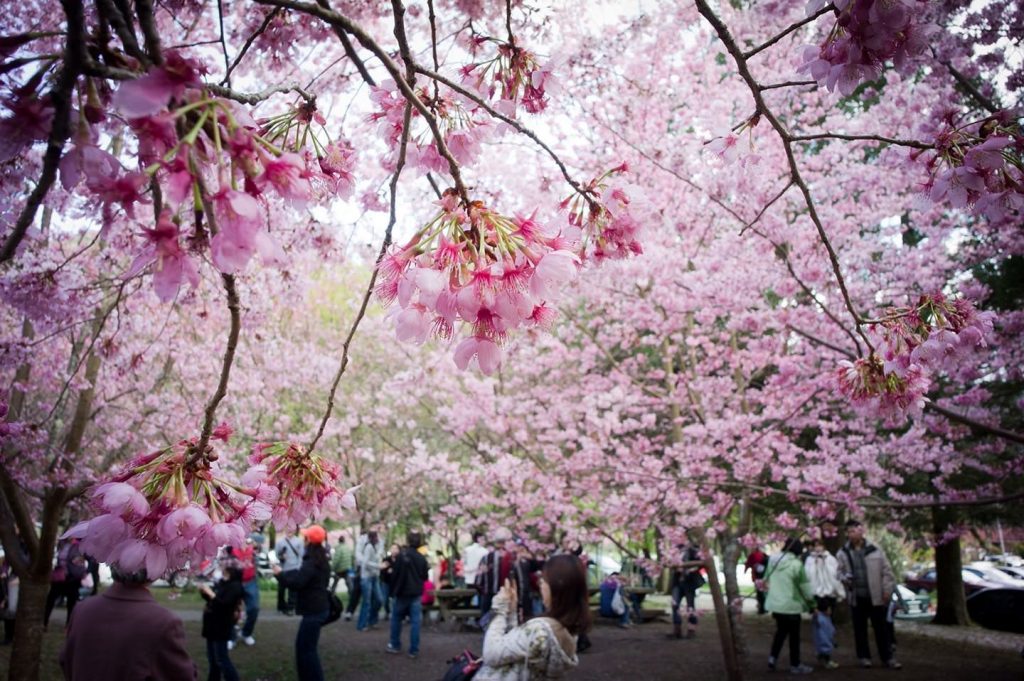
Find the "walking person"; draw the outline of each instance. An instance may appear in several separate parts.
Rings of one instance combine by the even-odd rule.
[[[410,532],[407,537],[407,545],[401,549],[393,561],[393,569],[390,586],[390,592],[394,598],[390,619],[390,638],[386,648],[387,653],[397,654],[401,653],[401,635],[403,619],[408,615],[410,622],[410,643],[408,656],[415,659],[419,654],[420,634],[422,615],[422,598],[424,594],[424,586],[428,579],[429,571],[427,561],[418,549],[422,544],[422,535],[418,532]]]
[[[290,535],[286,535],[279,540],[275,547],[275,552],[281,567],[282,572],[288,572],[299,569],[301,565],[304,546],[297,530]],[[277,605],[278,612],[288,615],[294,614],[296,596],[295,591],[278,582]]]
[[[206,640],[206,645],[209,668],[208,681],[239,681],[239,676],[229,656],[228,643],[232,640],[234,627],[240,615],[240,609],[244,601],[241,569],[235,565],[229,565],[223,569],[223,576],[212,588],[206,584],[200,587],[200,595],[207,601],[202,620],[202,635]]]
[[[367,534],[358,534],[353,551],[353,566],[348,579],[349,601],[344,614],[345,621],[353,620],[353,616],[358,617],[356,610],[360,605],[362,595],[359,557],[367,540]]]
[[[856,654],[862,667],[872,667],[867,631],[869,619],[874,630],[876,643],[883,666],[898,670],[903,666],[894,659],[886,619],[887,611],[896,583],[890,562],[881,549],[866,541],[864,527],[859,521],[852,519],[846,523],[847,541],[837,555],[839,577],[845,587],[853,621]]]
[[[563,678],[569,671],[578,665],[577,637],[591,626],[586,575],[577,556],[570,554],[559,554],[545,561],[540,580],[541,595],[545,608],[545,615],[531,619],[521,625],[516,622],[516,604],[519,599],[513,579],[507,580],[492,602],[491,623],[485,636],[483,651],[483,665],[474,677],[474,681],[543,681]]]
[[[329,614],[328,586],[331,573],[330,561],[325,547],[326,531],[320,525],[312,525],[301,532],[305,542],[305,549],[299,569],[284,573],[279,566],[274,566],[273,571],[279,582],[296,591],[296,611],[301,617],[295,642],[296,666],[299,681],[325,681],[318,650],[321,629]]]
[[[670,587],[673,630],[671,637],[678,639],[683,638],[682,627],[683,619],[680,613],[684,599],[686,604],[686,639],[696,638],[698,619],[695,605],[697,592],[704,583],[704,579],[700,571],[703,564],[699,548],[696,543],[691,541],[683,548],[681,558],[683,564],[673,571]]]
[[[784,642],[789,638],[790,672],[794,674],[805,674],[813,672],[813,668],[801,663],[800,644],[801,613],[814,608],[813,592],[802,561],[800,557],[804,549],[802,541],[792,536],[784,543],[781,553],[771,559],[765,578],[767,583],[766,609],[771,613],[776,622],[776,629],[767,666],[773,671]]]
[[[393,586],[395,562],[400,554],[401,548],[397,543],[392,544],[387,555],[382,559],[379,580],[381,596],[385,611],[386,619],[389,619],[392,611],[393,595]]]
[[[62,596],[65,600],[67,610],[66,627],[70,624],[72,613],[80,597],[81,582],[88,572],[86,559],[80,548],[80,540],[75,538],[64,541],[59,545],[57,555],[57,563],[51,574],[51,585],[47,596],[44,614],[44,631],[48,626],[49,620],[56,603]]]
[[[755,546],[748,556],[745,562],[745,571],[750,571],[755,588],[757,607],[757,614],[762,615],[766,613],[765,604],[766,590],[764,586],[764,577],[768,562],[768,556],[761,550],[760,546]]]
[[[805,570],[809,579],[816,604],[816,611],[813,615],[812,628],[818,659],[826,669],[836,669],[839,665],[830,658],[834,648],[835,628],[832,621],[834,609],[839,599],[845,598],[845,589],[838,576],[838,563],[835,557],[827,551],[822,540],[817,538],[805,561]]]
[[[352,586],[351,581],[353,565],[353,552],[346,542],[344,536],[339,537],[332,558],[332,568],[333,576],[330,591],[335,592],[339,581],[344,580],[346,585],[346,589],[350,601],[352,594]]]
[[[383,554],[383,547],[376,531],[370,531],[367,535],[367,540],[359,555],[362,602],[356,627],[358,631],[364,631],[370,628],[376,628],[382,601],[379,578]]]
[[[253,646],[257,644],[253,634],[256,629],[256,621],[260,615],[260,582],[256,573],[256,543],[251,534],[245,541],[245,546],[233,550],[232,555],[242,568],[242,596],[245,603],[245,622],[242,626],[241,638],[247,646]],[[233,640],[227,648],[234,648],[235,644]]]

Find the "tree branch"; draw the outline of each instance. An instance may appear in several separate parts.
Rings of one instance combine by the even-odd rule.
[[[824,139],[834,139],[850,141],[875,141],[887,144],[902,146],[924,150],[933,149],[935,145],[914,140],[907,140],[897,139],[874,135],[852,135],[827,132],[807,135],[791,135],[790,139],[795,142],[803,142]]]
[[[789,26],[780,33],[758,46],[741,54],[742,59],[747,60],[776,43],[789,34],[803,26],[814,21],[821,16],[831,11],[836,10],[834,4],[830,3],[814,14]]]
[[[265,32],[275,17],[282,11],[281,8],[273,8],[267,15],[258,29],[248,37],[240,52],[227,68],[225,76],[220,83],[223,85],[230,85],[230,77],[232,72],[239,64],[257,38]],[[223,35],[223,28],[222,26],[220,43],[224,44]],[[224,46],[225,58],[227,57],[226,46]]]
[[[68,29],[63,64],[56,82],[50,93],[51,102],[54,110],[52,122],[39,180],[28,198],[15,223],[14,227],[0,248],[0,265],[13,257],[35,219],[36,213],[55,181],[58,167],[66,140],[70,137],[71,131],[70,115],[73,92],[79,74],[86,62],[86,48],[84,40],[84,14],[81,0],[61,0],[67,19]]]

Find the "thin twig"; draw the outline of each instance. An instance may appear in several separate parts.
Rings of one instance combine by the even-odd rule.
[[[814,14],[807,17],[791,25],[775,36],[758,46],[746,52],[741,55],[744,60],[747,60],[776,43],[787,35],[805,25],[815,20],[821,16],[831,11],[836,10],[834,4],[830,3]]]
[[[224,59],[226,74],[223,83],[230,88],[230,61],[225,38],[223,4],[223,0],[217,0],[217,6],[219,30],[219,41],[221,46]]]
[[[914,140],[907,140],[891,138],[875,135],[855,135],[827,132],[805,135],[791,135],[790,139],[795,142],[804,142],[825,139],[835,139],[849,141],[875,141],[887,144],[902,146],[925,150],[934,149],[934,144],[927,143]]]
[[[230,85],[230,76],[233,71],[239,64],[257,38],[265,32],[275,17],[282,11],[281,8],[275,8],[269,12],[258,29],[248,37],[241,50],[226,71],[225,77],[222,79],[221,84],[226,85]],[[223,26],[221,32],[221,42],[223,43]],[[225,57],[226,55],[226,46],[225,48]]]
[[[788,87],[805,86],[816,86],[818,85],[817,81],[811,80],[807,80],[803,81],[789,81],[766,85],[760,85],[759,87],[761,91]]]
[[[296,83],[292,84],[274,86],[257,93],[241,93],[219,85],[207,85],[206,88],[212,93],[245,104],[254,105],[268,99],[275,94],[294,92],[299,95],[307,102],[312,103],[316,101],[316,95],[310,93]]]
[[[783,196],[793,184],[791,179],[776,195],[765,204],[753,219],[745,224],[741,229],[738,236],[742,236],[746,231],[760,220],[770,207],[783,197]]]
[[[961,72],[953,66],[951,62],[945,61],[940,63],[942,63],[960,86],[966,92],[979,104],[990,113],[997,113],[1001,107],[995,102],[981,93],[975,85]]]

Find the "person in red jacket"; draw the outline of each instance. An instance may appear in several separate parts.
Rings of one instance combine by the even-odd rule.
[[[768,557],[765,553],[761,551],[759,546],[755,546],[748,556],[745,565],[745,571],[750,571],[756,590],[757,609],[758,615],[766,614],[765,605],[766,590],[764,584],[764,577],[768,562]]]
[[[194,681],[197,677],[197,670],[186,649],[184,628],[181,619],[171,611],[159,605],[147,587],[148,581],[145,570],[126,574],[114,567],[112,573],[115,583],[97,597],[88,598],[75,608],[66,639],[59,655],[60,665],[67,681],[92,681],[100,679],[146,679],[152,681]]]

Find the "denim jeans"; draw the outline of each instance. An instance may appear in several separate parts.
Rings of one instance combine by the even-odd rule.
[[[222,677],[225,681],[239,681],[239,676],[229,656],[227,645],[229,641],[207,639],[207,655],[209,667],[208,681],[221,681]]]
[[[328,610],[319,613],[303,615],[299,625],[295,644],[298,681],[325,681],[318,652],[318,644],[321,630],[328,616]]]
[[[390,625],[390,646],[397,650],[401,650],[401,637],[402,621],[407,614],[411,621],[409,654],[419,654],[420,632],[422,617],[422,609],[421,596],[399,597],[395,596],[391,614]]]
[[[255,627],[259,612],[259,586],[257,578],[243,584],[243,598],[246,612],[246,616],[241,635],[245,637],[251,636]]]
[[[373,577],[366,577],[361,579],[362,602],[357,623],[357,630],[362,630],[370,626],[377,624],[382,601],[380,589],[379,578],[375,576]]]

